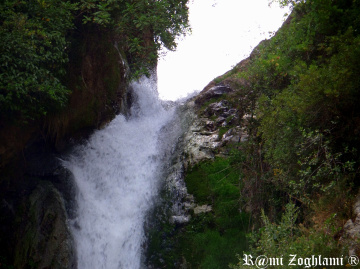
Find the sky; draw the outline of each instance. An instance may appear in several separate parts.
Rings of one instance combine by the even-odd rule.
[[[275,3],[269,6],[269,0],[189,0],[189,17],[192,33],[180,39],[176,51],[172,52],[168,51],[158,62],[158,87],[159,97],[164,100],[175,100],[183,97],[195,91],[201,91],[210,81],[226,72],[242,60],[248,57],[253,49],[260,41],[270,38],[272,33],[280,27],[285,19],[284,15],[289,12],[287,9],[281,8]]]

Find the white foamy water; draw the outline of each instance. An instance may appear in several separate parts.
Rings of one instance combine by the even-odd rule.
[[[156,91],[151,88],[151,83],[133,84],[134,92],[137,97],[131,110],[131,115],[127,119],[122,115],[117,116],[106,128],[95,133],[84,146],[78,148],[65,162],[65,166],[73,173],[78,190],[77,199],[77,217],[73,221],[72,230],[77,251],[78,269],[134,269],[141,268],[142,245],[145,239],[143,227],[146,215],[156,197],[161,179],[161,158],[163,154],[159,141],[161,130],[173,117],[174,109],[164,109],[157,97]]]

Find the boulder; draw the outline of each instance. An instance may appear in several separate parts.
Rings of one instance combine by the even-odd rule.
[[[17,225],[18,229],[16,236],[15,259],[14,263],[16,268],[32,268],[43,269],[47,268],[58,269],[66,269],[75,268],[75,258],[71,235],[67,223],[67,218],[63,200],[58,190],[49,182],[41,181],[23,204],[23,211],[22,218]]]
[[[210,205],[200,205],[202,206],[198,206],[194,208],[194,213],[195,215],[203,213],[206,213],[212,211],[212,206]]]
[[[344,226],[344,231],[342,236],[340,240],[343,244],[347,246],[349,250],[349,256],[354,255],[360,256],[360,192],[356,198],[355,203],[353,207],[353,210],[354,218],[347,221]]]
[[[201,161],[208,159],[214,159],[214,151],[222,144],[218,140],[218,131],[210,132],[205,129],[206,123],[203,119],[196,119],[193,124],[185,135],[185,143],[184,152],[186,157],[185,160],[185,168],[190,167]]]
[[[228,93],[229,93],[234,91],[229,87],[222,85],[216,85],[207,90],[207,88],[199,94],[195,100],[195,104],[197,105],[201,105],[210,100],[211,99],[216,98]]]
[[[219,117],[220,116],[225,118],[231,114],[229,106],[229,102],[225,100],[221,100],[221,101],[213,103],[210,104],[204,112],[204,114],[208,117],[214,116],[214,115]]]

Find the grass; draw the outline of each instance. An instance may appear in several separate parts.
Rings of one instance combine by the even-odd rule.
[[[230,263],[236,262],[236,253],[242,253],[247,247],[247,243],[245,235],[247,230],[248,215],[239,211],[240,206],[239,202],[240,198],[240,178],[241,172],[237,164],[243,160],[243,156],[240,152],[232,153],[230,157],[224,158],[217,157],[214,161],[204,162],[192,168],[186,175],[185,180],[188,188],[188,192],[194,195],[197,204],[209,204],[213,206],[213,211],[193,216],[192,220],[184,229],[179,238],[179,251],[188,264],[193,268],[227,268]]]
[[[212,206],[212,211],[206,213],[192,214],[189,223],[181,225],[170,223],[166,217],[162,218],[162,222],[157,227],[153,227],[149,232],[148,256],[148,264],[156,268],[182,268],[186,266],[190,268],[217,269],[228,268],[229,264],[237,262],[236,254],[247,250],[248,246],[246,235],[248,231],[249,216],[245,213],[240,211],[240,192],[241,184],[240,180],[241,172],[238,165],[244,158],[240,151],[232,151],[228,157],[218,157],[213,161],[207,161],[199,164],[186,172],[185,179],[189,193],[194,195],[195,201],[198,205],[208,204]]]

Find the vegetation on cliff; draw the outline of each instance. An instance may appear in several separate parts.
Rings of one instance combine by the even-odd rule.
[[[358,105],[360,84],[360,19],[360,6],[358,1],[344,0],[311,0],[307,1],[279,1],[282,5],[292,5],[292,13],[282,27],[271,39],[261,42],[248,59],[244,60],[227,73],[215,79],[198,99],[200,100],[211,86],[217,85],[232,88],[234,92],[205,103],[200,102],[200,114],[209,104],[225,100],[235,108],[247,135],[246,140],[232,146],[242,151],[244,158],[235,165],[239,171],[240,190],[238,196],[240,207],[251,214],[251,224],[248,228],[251,235],[248,241],[253,243],[248,252],[255,258],[260,255],[271,257],[288,257],[290,253],[305,257],[313,255],[323,255],[323,257],[339,257],[347,255],[343,226],[347,220],[352,218],[352,205],[359,188],[359,131],[360,109]],[[202,199],[201,185],[198,189],[191,190],[196,199]],[[252,268],[247,265],[243,266],[242,253],[239,253],[239,263],[233,268]],[[355,246],[352,250],[359,256],[359,248]],[[187,180],[192,176],[193,171],[188,171]],[[229,203],[235,198],[229,195]],[[300,265],[290,268],[304,268]],[[211,205],[217,205],[215,199]]]
[[[290,18],[273,38],[261,44],[245,69],[240,72],[233,71],[225,80],[238,89],[239,97],[246,95],[253,103],[246,112],[254,116],[248,130],[250,137],[247,148],[250,164],[256,172],[255,176],[262,179],[263,187],[274,187],[292,200],[310,209],[320,198],[330,197],[340,199],[338,203],[332,203],[333,207],[330,211],[337,210],[344,212],[345,201],[357,187],[359,160],[359,140],[357,135],[359,126],[360,111],[358,106],[360,82],[359,78],[360,64],[359,36],[360,24],[358,17],[360,9],[356,1],[342,1],[312,0],[296,4]],[[262,207],[266,209],[273,206],[267,202]]]
[[[0,0],[0,190],[0,198],[2,205],[0,211],[0,268],[13,268],[12,264],[16,264],[17,268],[37,268],[52,255],[59,258],[62,254],[48,237],[61,240],[60,236],[53,236],[52,232],[58,228],[67,230],[64,209],[58,207],[54,210],[47,201],[39,207],[40,215],[48,211],[52,211],[46,220],[39,219],[29,222],[28,218],[37,219],[32,212],[31,192],[35,185],[44,186],[44,182],[38,182],[38,177],[52,183],[57,181],[54,171],[37,173],[31,172],[31,163],[38,163],[42,169],[49,169],[45,155],[63,150],[69,138],[84,137],[94,129],[100,127],[126,108],[131,101],[127,91],[129,81],[149,72],[156,65],[159,49],[163,46],[169,49],[176,49],[176,38],[189,30],[187,0],[25,0]],[[45,258],[40,254],[42,250],[52,253]],[[71,268],[68,263],[60,262],[60,266]],[[38,234],[40,244],[34,243]],[[61,216],[61,224],[55,216]],[[51,264],[50,268],[61,268]],[[64,246],[69,253],[73,250]]]
[[[91,130],[99,127],[110,120],[118,113],[125,110],[131,99],[127,94],[127,85],[129,80],[137,78],[155,68],[160,46],[175,50],[177,36],[185,33],[189,30],[187,0],[163,0],[159,1],[137,0],[111,0],[61,1],[33,0],[29,1],[8,0],[0,2],[0,141],[0,168],[17,159],[21,159],[21,152],[29,141],[41,137],[49,144],[59,149],[64,141],[71,137],[82,137]]]
[[[45,114],[57,108],[65,106],[69,91],[60,80],[66,72],[67,55],[66,50],[67,45],[66,36],[67,31],[73,27],[72,18],[72,12],[74,5],[66,1],[53,1],[49,2],[41,1],[3,1],[0,8],[1,24],[0,32],[1,62],[0,98],[1,118],[15,118],[20,112],[25,119]]]
[[[112,32],[117,36],[118,44],[126,56],[134,77],[148,72],[149,68],[155,66],[159,50],[162,45],[173,50],[176,46],[175,40],[177,36],[186,32],[188,28],[188,15],[187,0],[173,0],[151,1],[146,0],[126,1],[116,1],[112,0],[100,1],[95,0],[79,1],[59,1],[33,0],[29,1],[7,0],[0,3],[0,46],[1,50],[0,79],[0,111],[2,120],[12,121],[20,119],[24,121],[33,120],[65,107],[72,90],[67,83],[69,55],[74,44],[85,28],[95,32]]]

